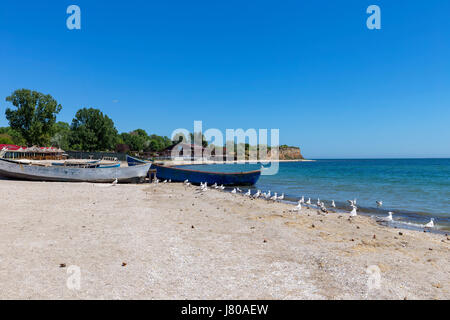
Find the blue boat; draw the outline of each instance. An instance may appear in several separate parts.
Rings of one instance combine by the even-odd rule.
[[[166,180],[170,180],[173,182],[183,182],[187,180],[194,184],[198,184],[206,182],[210,185],[216,183],[219,185],[229,186],[236,185],[255,185],[261,174],[261,170],[257,170],[244,172],[216,172],[188,169],[172,166],[166,166],[159,164],[152,163],[151,169],[156,169],[156,175],[158,179]],[[151,163],[151,162],[131,157],[127,155],[128,166],[133,166]]]
[[[216,183],[219,185],[229,186],[236,185],[255,185],[261,174],[261,170],[257,170],[244,172],[214,172],[180,168],[180,167],[167,166],[156,164],[152,164],[152,169],[156,169],[156,175],[158,179],[166,180],[170,180],[174,182],[182,182],[186,180],[194,184],[198,184],[206,182],[210,185]]]
[[[129,167],[133,166],[145,164],[152,163],[149,161],[147,161],[135,158],[128,155],[126,157],[128,165]]]

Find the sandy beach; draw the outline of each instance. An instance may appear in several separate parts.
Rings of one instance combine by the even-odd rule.
[[[450,299],[450,238],[445,235],[383,227],[368,217],[359,216],[349,220],[348,214],[318,214],[317,210],[304,208],[300,213],[292,213],[293,205],[256,200],[215,190],[200,193],[196,187],[187,187],[182,184],[151,184],[110,186],[86,183],[50,183],[0,180],[0,193],[2,202],[0,244],[0,299]],[[80,269],[80,287],[69,289],[66,281],[72,274],[67,272],[72,265]]]

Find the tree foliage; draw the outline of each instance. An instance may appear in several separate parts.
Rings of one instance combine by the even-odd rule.
[[[0,144],[14,144],[13,139],[12,141],[12,137],[7,134],[0,134]]]
[[[145,130],[141,129],[137,129],[128,133],[122,133],[120,136],[120,142],[124,144],[128,145],[131,151],[136,151],[140,152],[144,151],[149,152],[147,151],[157,152],[162,150],[173,144],[172,142],[168,137],[164,136],[160,136],[155,134],[149,136]]]
[[[69,124],[65,122],[59,122],[55,123],[54,128],[54,134],[50,141],[52,146],[61,148],[62,149],[66,150],[70,149],[70,140],[69,142],[71,132]]]
[[[28,89],[15,90],[12,95],[7,97],[6,101],[11,103],[16,109],[7,108],[5,114],[11,128],[19,132],[27,145],[44,145],[48,144],[53,133],[54,125],[56,120],[56,116],[60,111],[62,107],[51,95],[46,95],[36,91],[32,91]]]
[[[102,151],[113,150],[118,139],[117,135],[117,131],[112,120],[108,116],[103,114],[100,110],[92,108],[83,108],[78,110],[73,120],[70,128],[71,132],[69,139],[70,145],[74,150],[93,151]]]
[[[11,139],[13,143],[12,144],[18,145],[22,146],[27,144],[19,132],[10,128],[11,127],[0,127],[0,135],[4,135]]]

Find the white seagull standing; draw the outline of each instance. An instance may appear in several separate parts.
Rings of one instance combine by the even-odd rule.
[[[236,194],[237,192],[236,188],[234,188],[231,192],[232,194]]]
[[[308,200],[306,202],[307,205],[311,205],[311,198],[308,198]]]
[[[350,212],[350,216],[352,217],[357,216],[357,208],[356,206],[352,206],[352,211]]]
[[[274,201],[276,201],[278,197],[277,196],[277,191],[276,193],[275,191],[274,196],[273,195],[270,199]]]
[[[278,197],[278,200],[283,200],[284,198],[284,193],[282,193],[282,195]]]
[[[298,203],[296,207],[295,206],[294,211],[301,211],[302,207],[301,203]]]
[[[391,222],[393,221],[393,216],[392,218],[393,212],[388,212],[388,216],[379,218],[378,221]]]
[[[302,196],[302,198],[297,202],[300,204],[304,204],[305,202],[304,196]]]
[[[257,190],[257,192],[253,195],[253,199],[254,197],[255,199],[259,197],[261,194],[261,190]]]
[[[243,194],[246,196],[249,196],[250,198],[251,194],[251,190],[249,188],[247,192],[248,193]]]
[[[434,218],[431,218],[430,222],[429,222],[424,226],[427,228],[434,228]]]
[[[271,191],[269,190],[267,194],[265,196],[266,199],[269,199],[271,196]]]
[[[335,202],[333,199],[331,205],[333,208],[336,208]]]

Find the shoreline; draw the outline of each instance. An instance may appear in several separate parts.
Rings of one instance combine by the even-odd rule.
[[[1,256],[0,275],[1,299],[272,299],[449,299],[450,251],[450,238],[443,235],[382,227],[365,215],[350,218],[344,213],[319,214],[315,209],[302,209],[301,213],[292,213],[293,205],[256,199],[214,190],[201,193],[196,186],[187,187],[180,183],[162,184],[120,185],[114,186],[85,183],[49,183],[6,180],[0,180],[0,190],[8,207],[0,213],[4,226],[0,236]],[[72,265],[79,266],[81,271],[81,290],[69,290],[66,285],[68,275],[67,268]],[[368,268],[373,266],[380,272],[381,283],[379,288],[368,288]],[[16,201],[17,194],[27,194],[27,201]]]
[[[263,161],[261,160],[254,161],[244,160],[222,161],[206,160],[191,160],[193,161],[185,160],[155,160],[154,163],[161,163],[167,165],[175,165],[179,166],[184,165],[196,165],[219,164],[253,164],[262,163],[267,164],[273,162],[315,162],[316,160],[303,159],[281,160],[274,160],[268,159]]]

